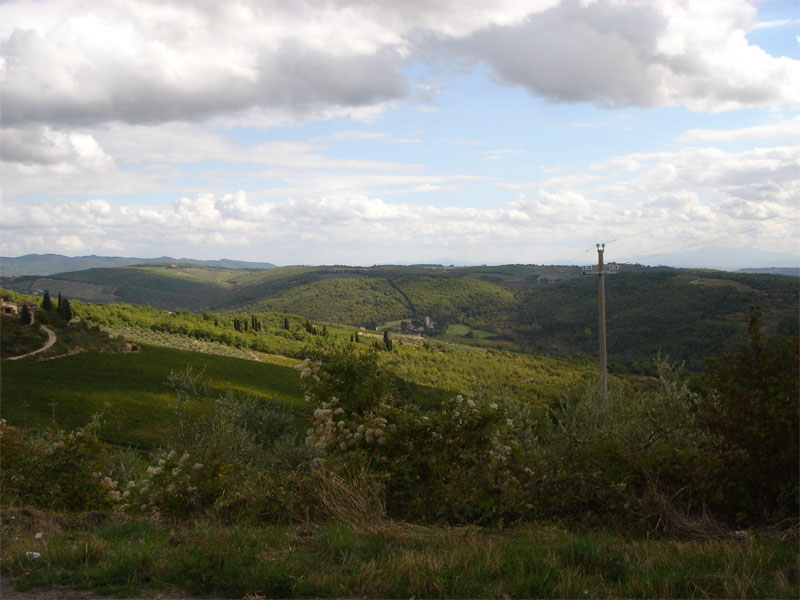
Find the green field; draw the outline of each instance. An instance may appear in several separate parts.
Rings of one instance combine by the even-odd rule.
[[[156,446],[164,440],[175,403],[175,396],[165,383],[171,371],[180,372],[190,365],[195,373],[201,372],[215,393],[231,389],[277,400],[298,407],[302,404],[298,373],[291,367],[221,356],[212,356],[162,347],[145,345],[140,352],[110,354],[80,353],[44,361],[28,359],[3,363],[1,416],[12,425],[42,428],[51,424],[54,416],[57,427],[72,428],[86,424],[94,413],[105,412],[105,423],[101,437],[107,441],[149,447]]]
[[[451,335],[464,337],[471,333],[473,337],[482,338],[487,338],[493,336],[494,334],[490,332],[478,329],[474,329],[468,326],[460,324],[455,325],[450,325],[447,329],[447,334]]]

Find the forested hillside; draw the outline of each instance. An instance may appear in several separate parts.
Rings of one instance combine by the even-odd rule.
[[[211,311],[228,315],[273,312],[295,314],[320,323],[418,333],[482,347],[557,355],[594,355],[597,347],[597,278],[583,276],[579,267],[523,265],[474,267],[412,266],[379,266],[367,268],[339,266],[298,266],[261,270],[225,269],[191,265],[164,264],[78,271],[44,278],[6,278],[3,283],[13,290],[37,294],[45,289],[96,302],[118,301],[170,310]],[[661,352],[697,370],[720,343],[729,348],[743,336],[746,310],[751,304],[761,308],[765,331],[789,334],[797,330],[798,278],[774,275],[622,265],[619,274],[606,280],[608,346],[612,369],[652,373],[652,360]]]

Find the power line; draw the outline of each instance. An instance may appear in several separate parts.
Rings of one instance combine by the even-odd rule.
[[[680,240],[670,242],[642,252],[647,252],[675,245],[680,246],[676,249],[652,255],[657,256],[680,250],[682,245],[695,240],[722,233],[735,229],[743,227],[748,227],[755,224],[755,228],[743,230],[732,235],[738,235],[773,225],[774,224],[765,222],[780,218],[784,218],[784,215],[775,215],[758,221],[754,220],[707,233],[701,234]],[[670,222],[616,238],[606,243],[608,245],[617,242],[649,233],[660,229],[664,229],[681,225],[681,222],[673,220]],[[595,247],[590,247],[565,261],[563,264],[568,264],[573,262],[587,253],[594,251]],[[616,260],[622,262],[637,256],[652,256],[650,255],[644,255],[640,252],[635,254],[630,254]],[[793,222],[798,220],[798,217],[790,219],[786,219],[786,222]],[[710,241],[715,241],[729,236],[722,236]],[[743,201],[739,205],[744,205],[747,203]]]
[[[702,247],[710,243],[776,225],[775,223],[767,223],[763,222],[757,223],[746,223],[699,235],[667,243],[648,250],[625,256],[618,259],[621,263],[635,257],[646,258],[668,254],[683,250],[687,250],[698,247]],[[642,253],[669,247],[671,246],[677,246],[663,252],[658,252],[650,254],[644,254]],[[718,235],[735,229],[744,228],[746,228],[727,235]],[[798,217],[793,219],[787,219],[787,222],[794,222],[800,220]],[[707,240],[702,240],[710,236],[717,236]],[[779,218],[775,216],[768,219]]]
[[[581,252],[574,257],[567,260],[562,264],[569,264],[569,263],[574,261],[578,258],[587,253],[590,252],[596,248],[591,247]]]

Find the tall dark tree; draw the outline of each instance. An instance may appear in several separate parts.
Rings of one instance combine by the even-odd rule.
[[[384,345],[387,351],[391,351],[393,347],[393,344],[389,335],[389,331],[385,329],[383,339]]]
[[[283,328],[286,330],[289,330],[289,323],[288,318],[284,318]]]
[[[73,314],[71,308],[70,303],[68,299],[65,298],[60,301],[60,310],[58,311],[59,315],[64,321],[69,322],[73,318]]]
[[[62,297],[60,291],[58,295],[57,306],[57,312],[60,316],[61,313],[62,307]]]
[[[24,305],[20,313],[20,322],[24,325],[30,325],[32,322],[32,314],[28,306]]]
[[[758,518],[768,514],[775,518],[797,514],[800,485],[797,475],[800,468],[800,424],[797,419],[800,408],[800,347],[797,336],[764,338],[759,328],[760,313],[755,306],[749,311],[748,340],[734,353],[723,352],[718,357],[707,361],[707,370],[701,380],[702,387],[697,409],[698,422],[713,434],[728,475],[723,483],[728,489],[725,497],[733,510]]]
[[[50,312],[53,308],[52,301],[48,290],[46,290],[43,297],[41,308],[45,311]]]

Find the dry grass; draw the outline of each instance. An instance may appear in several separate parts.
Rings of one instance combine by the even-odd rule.
[[[341,475],[323,468],[313,470],[314,490],[323,510],[319,516],[327,520],[338,520],[366,530],[374,530],[386,522],[386,511],[380,487],[375,484],[375,478],[364,468],[356,472]]]

